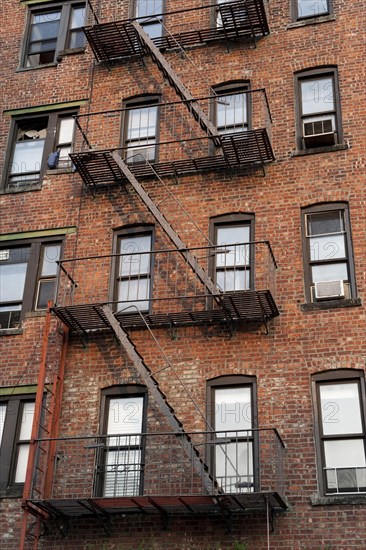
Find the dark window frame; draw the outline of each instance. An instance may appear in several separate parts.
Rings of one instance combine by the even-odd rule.
[[[258,419],[257,377],[252,375],[220,375],[220,376],[207,380],[206,393],[207,417],[212,428],[215,432],[215,389],[222,389],[243,387],[250,388],[251,396],[251,404],[252,434],[249,439],[253,445],[253,491],[258,492],[260,485],[259,443]],[[210,451],[207,457],[207,461],[214,477],[215,475],[215,466],[214,445],[210,444]]]
[[[127,226],[118,229],[114,231],[113,240],[113,253],[114,255],[112,259],[110,285],[109,283],[110,293],[109,293],[111,302],[114,302],[114,310],[118,299],[118,278],[119,259],[117,255],[119,248],[119,242],[120,238],[138,236],[151,235],[150,267],[149,280],[149,295],[147,299],[149,302],[149,308],[147,311],[141,310],[142,313],[151,313],[152,307],[154,276],[154,254],[156,234],[155,233],[155,226],[151,224],[137,224],[135,225]],[[126,314],[136,313],[136,311],[127,311]]]
[[[244,93],[246,99],[247,121],[242,125],[238,125],[238,127],[246,128],[246,130],[251,130],[252,126],[252,104],[250,91],[251,89],[250,80],[230,80],[232,81],[223,82],[216,85],[212,86],[213,91],[218,97],[223,96]],[[216,98],[211,98],[211,119],[220,134],[220,127],[217,126],[217,102]],[[233,133],[231,132],[223,132],[222,135],[226,133]]]
[[[340,263],[340,258],[320,260],[311,260],[310,247],[310,239],[307,235],[307,215],[313,214],[339,211],[343,213],[346,258],[345,262],[347,266],[349,290],[350,296],[346,296],[342,299],[353,299],[357,297],[357,291],[356,282],[351,228],[349,206],[347,202],[331,202],[327,203],[319,203],[302,208],[301,213],[301,225],[303,248],[304,282],[305,286],[305,298],[307,303],[325,303],[329,300],[322,300],[318,302],[312,295],[311,289],[313,285],[311,270],[312,265],[329,265],[332,263]],[[342,298],[336,300],[341,302]]]
[[[38,284],[40,277],[40,272],[43,255],[44,247],[51,244],[60,245],[60,257],[62,257],[64,246],[64,236],[60,235],[61,236],[44,237],[16,240],[7,242],[1,245],[1,250],[29,247],[29,253],[27,253],[27,266],[24,285],[24,291],[23,298],[21,302],[20,316],[19,323],[21,324],[24,320],[26,313],[33,311],[45,311],[45,308],[37,308]],[[58,276],[58,269],[55,278],[55,297],[57,296]],[[3,306],[8,302],[2,302],[0,305]],[[9,302],[9,306],[14,301]],[[3,327],[6,329],[11,327]]]
[[[68,51],[77,51],[81,48],[84,49],[86,42],[85,36],[83,46],[72,48],[68,47],[72,29],[70,27],[71,21],[71,17],[73,9],[83,7],[85,10],[85,22],[87,18],[87,2],[83,2],[79,0],[65,0],[63,1],[38,4],[29,6],[24,43],[21,59],[21,68],[30,70],[55,65],[61,52]],[[60,10],[60,24],[56,40],[56,44],[52,61],[49,61],[32,66],[27,65],[28,52],[29,50],[32,25],[33,16],[55,12]]]
[[[28,394],[20,394],[0,396],[0,404],[7,403],[7,411],[5,417],[4,429],[2,437],[2,441],[0,447],[0,495],[17,497],[21,496],[25,482],[19,483],[15,483],[14,479],[15,477],[18,454],[19,440],[22,417],[23,410],[25,403],[35,403],[37,396],[33,393]],[[28,441],[22,442],[27,444]]]
[[[255,238],[255,214],[251,213],[240,213],[229,213],[215,216],[210,218],[209,225],[209,237],[210,241],[214,246],[218,246],[217,241],[217,230],[221,227],[227,227],[234,226],[232,227],[249,226],[250,236],[250,242],[254,242]],[[255,286],[255,245],[250,246],[249,263],[250,274],[249,285],[249,289],[253,290]],[[215,256],[210,255],[209,260],[208,270],[214,282],[216,283],[216,276],[217,272],[216,265]]]
[[[148,392],[147,387],[141,384],[125,384],[123,385],[114,385],[101,390],[100,413],[100,430],[101,436],[105,436],[101,440],[101,450],[98,451],[96,476],[94,482],[94,494],[100,497],[104,497],[103,486],[104,488],[104,468],[106,463],[105,459],[107,450],[102,446],[106,447],[107,425],[108,420],[109,404],[110,400],[114,398],[131,398],[136,397],[143,398],[143,408],[141,434],[147,433]],[[139,485],[139,494],[142,494],[144,483],[144,469],[143,467],[145,459],[146,438],[141,437],[140,445],[136,446],[141,449],[141,469]]]
[[[14,192],[30,191],[41,187],[44,175],[47,170],[47,160],[50,154],[57,149],[59,129],[59,123],[64,117],[77,115],[78,109],[72,108],[48,111],[47,109],[42,112],[13,116],[11,122],[7,151],[5,158],[3,178],[4,184],[2,191],[7,193]],[[42,121],[47,119],[47,132],[43,149],[41,165],[39,170],[34,171],[37,182],[13,187],[9,187],[9,180],[11,176],[11,169],[13,161],[16,143],[18,143],[17,134],[21,127],[27,125],[32,125],[32,122]],[[74,125],[71,147],[72,148],[74,143],[76,130]],[[69,165],[71,168],[71,160]]]
[[[334,370],[329,370],[318,373],[312,375],[311,382],[314,420],[314,430],[318,471],[319,491],[322,496],[326,496],[333,495],[335,498],[344,496],[344,492],[332,492],[328,490],[326,477],[324,474],[325,463],[324,442],[340,439],[359,439],[364,441],[365,454],[366,452],[366,402],[365,379],[365,372],[357,369],[338,369]],[[358,434],[346,433],[348,434],[327,435],[323,434],[323,427],[321,411],[320,389],[321,385],[334,385],[340,383],[357,383],[362,424],[362,433]],[[355,493],[364,495],[366,491],[366,487],[364,492]],[[333,414],[332,410],[329,414]]]
[[[324,66],[305,70],[295,73],[295,103],[296,125],[297,147],[297,151],[309,151],[320,152],[343,144],[343,138],[342,117],[339,86],[338,69],[336,66]],[[333,85],[333,94],[334,108],[328,110],[305,114],[302,111],[302,105],[301,82],[316,80],[318,79],[327,78],[331,78]],[[317,144],[313,147],[307,147],[304,140],[303,121],[307,118],[321,117],[327,114],[334,117],[334,123],[335,127],[334,136],[334,143],[330,144],[324,141],[324,144]]]
[[[333,0],[327,0],[327,10],[328,11],[317,14],[313,14],[302,16],[299,12],[298,0],[291,0],[291,16],[293,20],[298,21],[304,21],[312,19],[316,19],[320,17],[325,17],[331,15],[333,12]]]

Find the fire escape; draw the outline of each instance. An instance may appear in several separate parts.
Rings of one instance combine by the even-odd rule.
[[[232,512],[267,511],[267,518],[287,507],[284,495],[283,472],[284,444],[275,429],[253,430],[215,440],[221,447],[231,469],[233,464],[225,449],[228,441],[255,446],[260,460],[250,476],[233,475],[232,486],[214,476],[207,464],[212,453],[212,430],[208,429],[199,434],[186,433],[150,370],[134,345],[127,331],[132,328],[150,330],[156,327],[166,327],[222,325],[233,331],[238,324],[265,325],[279,313],[275,300],[275,278],[276,262],[269,242],[262,241],[223,246],[214,245],[193,249],[188,248],[141,184],[142,179],[158,180],[206,171],[231,171],[260,166],[274,160],[270,139],[270,114],[265,90],[249,90],[254,115],[252,127],[238,132],[220,133],[206,112],[216,97],[194,98],[163,55],[173,49],[214,44],[218,41],[255,40],[269,33],[263,0],[239,0],[232,2],[218,3],[214,11],[219,24],[210,24],[212,5],[156,15],[157,20],[173,18],[191,12],[209,23],[201,28],[167,32],[157,38],[150,37],[144,24],[146,19],[136,18],[99,23],[96,17],[93,25],[83,28],[96,60],[110,65],[117,62],[151,59],[178,96],[178,101],[158,104],[160,120],[171,121],[170,131],[183,126],[189,135],[161,139],[159,143],[159,161],[129,162],[127,149],[116,144],[110,147],[95,147],[99,117],[110,117],[112,126],[123,111],[88,113],[88,129],[84,130],[80,116],[77,120],[84,144],[70,156],[84,183],[96,195],[111,186],[132,187],[172,244],[173,248],[133,254],[96,256],[61,261],[58,300],[53,312],[69,330],[84,338],[100,331],[109,331],[116,337],[170,425],[171,434],[142,434],[128,437],[143,437],[146,455],[143,490],[129,491],[106,496],[95,494],[95,469],[98,464],[98,455],[108,442],[105,436],[69,439],[55,439],[52,445],[54,481],[40,487],[41,475],[33,470],[33,483],[25,495],[24,509],[43,519],[51,517],[66,524],[70,517],[96,516],[108,532],[110,515],[133,512],[148,513],[159,512],[165,520],[169,513],[219,513],[230,519]],[[148,294],[141,300],[149,306],[143,309],[133,300],[124,302],[111,296],[108,287],[112,267],[124,259],[131,263],[147,262],[154,274]],[[238,252],[247,259],[238,267],[248,273],[247,282],[242,290],[223,291],[212,274],[216,265],[232,271],[235,267],[231,259]],[[49,458],[41,458],[39,450],[43,442],[38,439],[32,466],[50,472]],[[160,454],[162,448],[180,460],[166,463]],[[80,477],[80,462],[65,459],[73,455],[83,458],[83,473]],[[162,473],[165,465],[170,472],[169,483]],[[175,115],[180,122],[172,125]]]

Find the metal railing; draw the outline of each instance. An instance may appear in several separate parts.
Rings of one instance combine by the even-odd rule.
[[[99,303],[111,303],[115,312],[127,313],[136,310],[146,312],[162,313],[174,310],[181,311],[207,310],[211,295],[203,283],[188,265],[184,256],[185,250],[172,249],[149,251],[139,251],[138,243],[134,246],[133,237],[124,248],[135,252],[68,259],[58,262],[60,266],[57,305],[62,307],[76,305]],[[198,262],[216,282],[217,296],[227,293],[237,293],[249,291],[270,291],[274,300],[276,295],[275,278],[277,265],[269,241],[255,241],[251,242],[192,248],[188,250],[196,257]],[[209,307],[213,307],[212,301]]]
[[[197,432],[188,434],[202,462],[206,464],[212,477],[212,487],[207,489],[181,444],[182,433],[130,433],[108,435],[37,440],[33,443],[37,448],[38,459],[33,474],[33,483],[29,498],[37,500],[48,499],[75,499],[97,497],[130,497],[140,495],[154,496],[159,495],[171,496],[215,494],[263,493],[275,492],[284,498],[285,490],[284,467],[285,446],[276,429],[253,429],[225,432]],[[53,441],[53,469],[52,484],[44,485],[42,477],[47,468],[42,450]]]

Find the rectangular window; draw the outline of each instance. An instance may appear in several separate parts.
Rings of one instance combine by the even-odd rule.
[[[46,309],[48,300],[55,300],[58,266],[56,261],[60,259],[61,251],[61,242],[33,240],[20,245],[10,246],[0,248],[0,328],[3,329],[19,327],[24,314],[32,309],[41,310]]]
[[[346,205],[336,204],[323,205],[306,208],[303,213],[303,222],[305,233],[305,273],[308,289],[307,294],[309,301],[319,301],[333,299],[355,297],[355,285],[348,209]]]
[[[250,290],[253,285],[253,273],[252,268],[254,261],[253,255],[254,253],[253,246],[250,244],[252,240],[252,219],[244,219],[243,216],[229,215],[216,218],[213,224],[211,232],[213,236],[212,240],[217,247],[215,250],[215,259],[213,267],[213,274],[215,282],[221,290],[228,292],[246,290]]]
[[[314,375],[314,397],[316,408],[316,418],[318,418],[318,428],[317,437],[320,448],[318,453],[324,489],[325,494],[337,494],[366,492],[366,458],[365,435],[365,405],[364,382],[360,375],[343,370]]]
[[[122,255],[117,258],[116,267],[115,298],[117,302],[116,310],[130,314],[139,311],[149,311],[150,307],[151,285],[151,275],[152,267],[151,262],[152,240],[152,231],[148,232],[125,234],[119,235],[117,239],[117,254]]]
[[[312,17],[316,17],[322,15],[326,15],[330,13],[331,9],[331,0],[295,0],[296,6],[296,18],[299,19]]]
[[[10,397],[4,397],[0,403],[0,491],[7,494],[20,493],[16,488],[25,481],[29,450],[35,406],[35,401],[34,396],[25,395],[23,396],[13,395]]]
[[[299,149],[308,149],[331,146],[342,142],[340,107],[339,96],[336,71],[334,69],[328,72],[323,70],[310,71],[306,74],[302,73],[297,77],[299,101],[298,142]]]
[[[136,17],[145,19],[139,20],[139,22],[142,26],[144,30],[152,39],[155,38],[161,37],[163,33],[163,16],[161,15],[164,11],[164,0],[136,0],[136,4],[135,11]]]
[[[84,24],[85,18],[85,3],[78,4],[74,2],[61,2],[44,7],[31,9],[28,30],[28,37],[25,51],[24,66],[30,68],[38,67],[43,65],[55,63],[59,51],[69,48],[75,48],[84,46],[85,42],[84,34],[81,28]]]
[[[57,150],[60,152],[58,167],[67,167],[71,165],[68,155],[71,151],[75,124],[73,117],[76,112],[58,113],[54,112],[46,116],[33,116],[25,118],[16,117],[13,121],[13,138],[10,143],[10,147],[8,155],[9,161],[9,167],[6,187],[10,190],[25,190],[39,185],[40,181],[47,166],[47,160],[50,153]]]
[[[210,458],[213,465],[214,475],[219,486],[225,493],[250,492],[255,491],[255,461],[257,441],[252,430],[254,426],[253,407],[253,381],[247,383],[245,379],[253,377],[237,376],[239,377],[225,376],[209,381],[211,407],[211,423],[215,433],[214,438],[213,453]]]
[[[156,149],[157,133],[158,111],[157,99],[151,102],[142,104],[137,104],[129,103],[128,108],[125,112],[125,156],[127,164],[134,164],[150,162],[155,162],[157,159]]]
[[[218,97],[214,99],[215,113],[214,111],[215,124],[220,134],[231,134],[248,130],[249,126],[249,114],[248,103],[249,94],[245,92],[248,90],[248,86],[243,87],[233,86],[222,86],[214,89]]]

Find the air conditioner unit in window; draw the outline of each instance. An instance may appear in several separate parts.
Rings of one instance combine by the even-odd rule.
[[[335,143],[336,135],[333,129],[333,121],[331,118],[322,120],[307,122],[303,122],[303,137],[306,148],[321,147],[321,146],[334,145]]]
[[[323,281],[315,283],[315,298],[318,300],[329,299],[344,298],[345,296],[344,285],[343,281]]]

